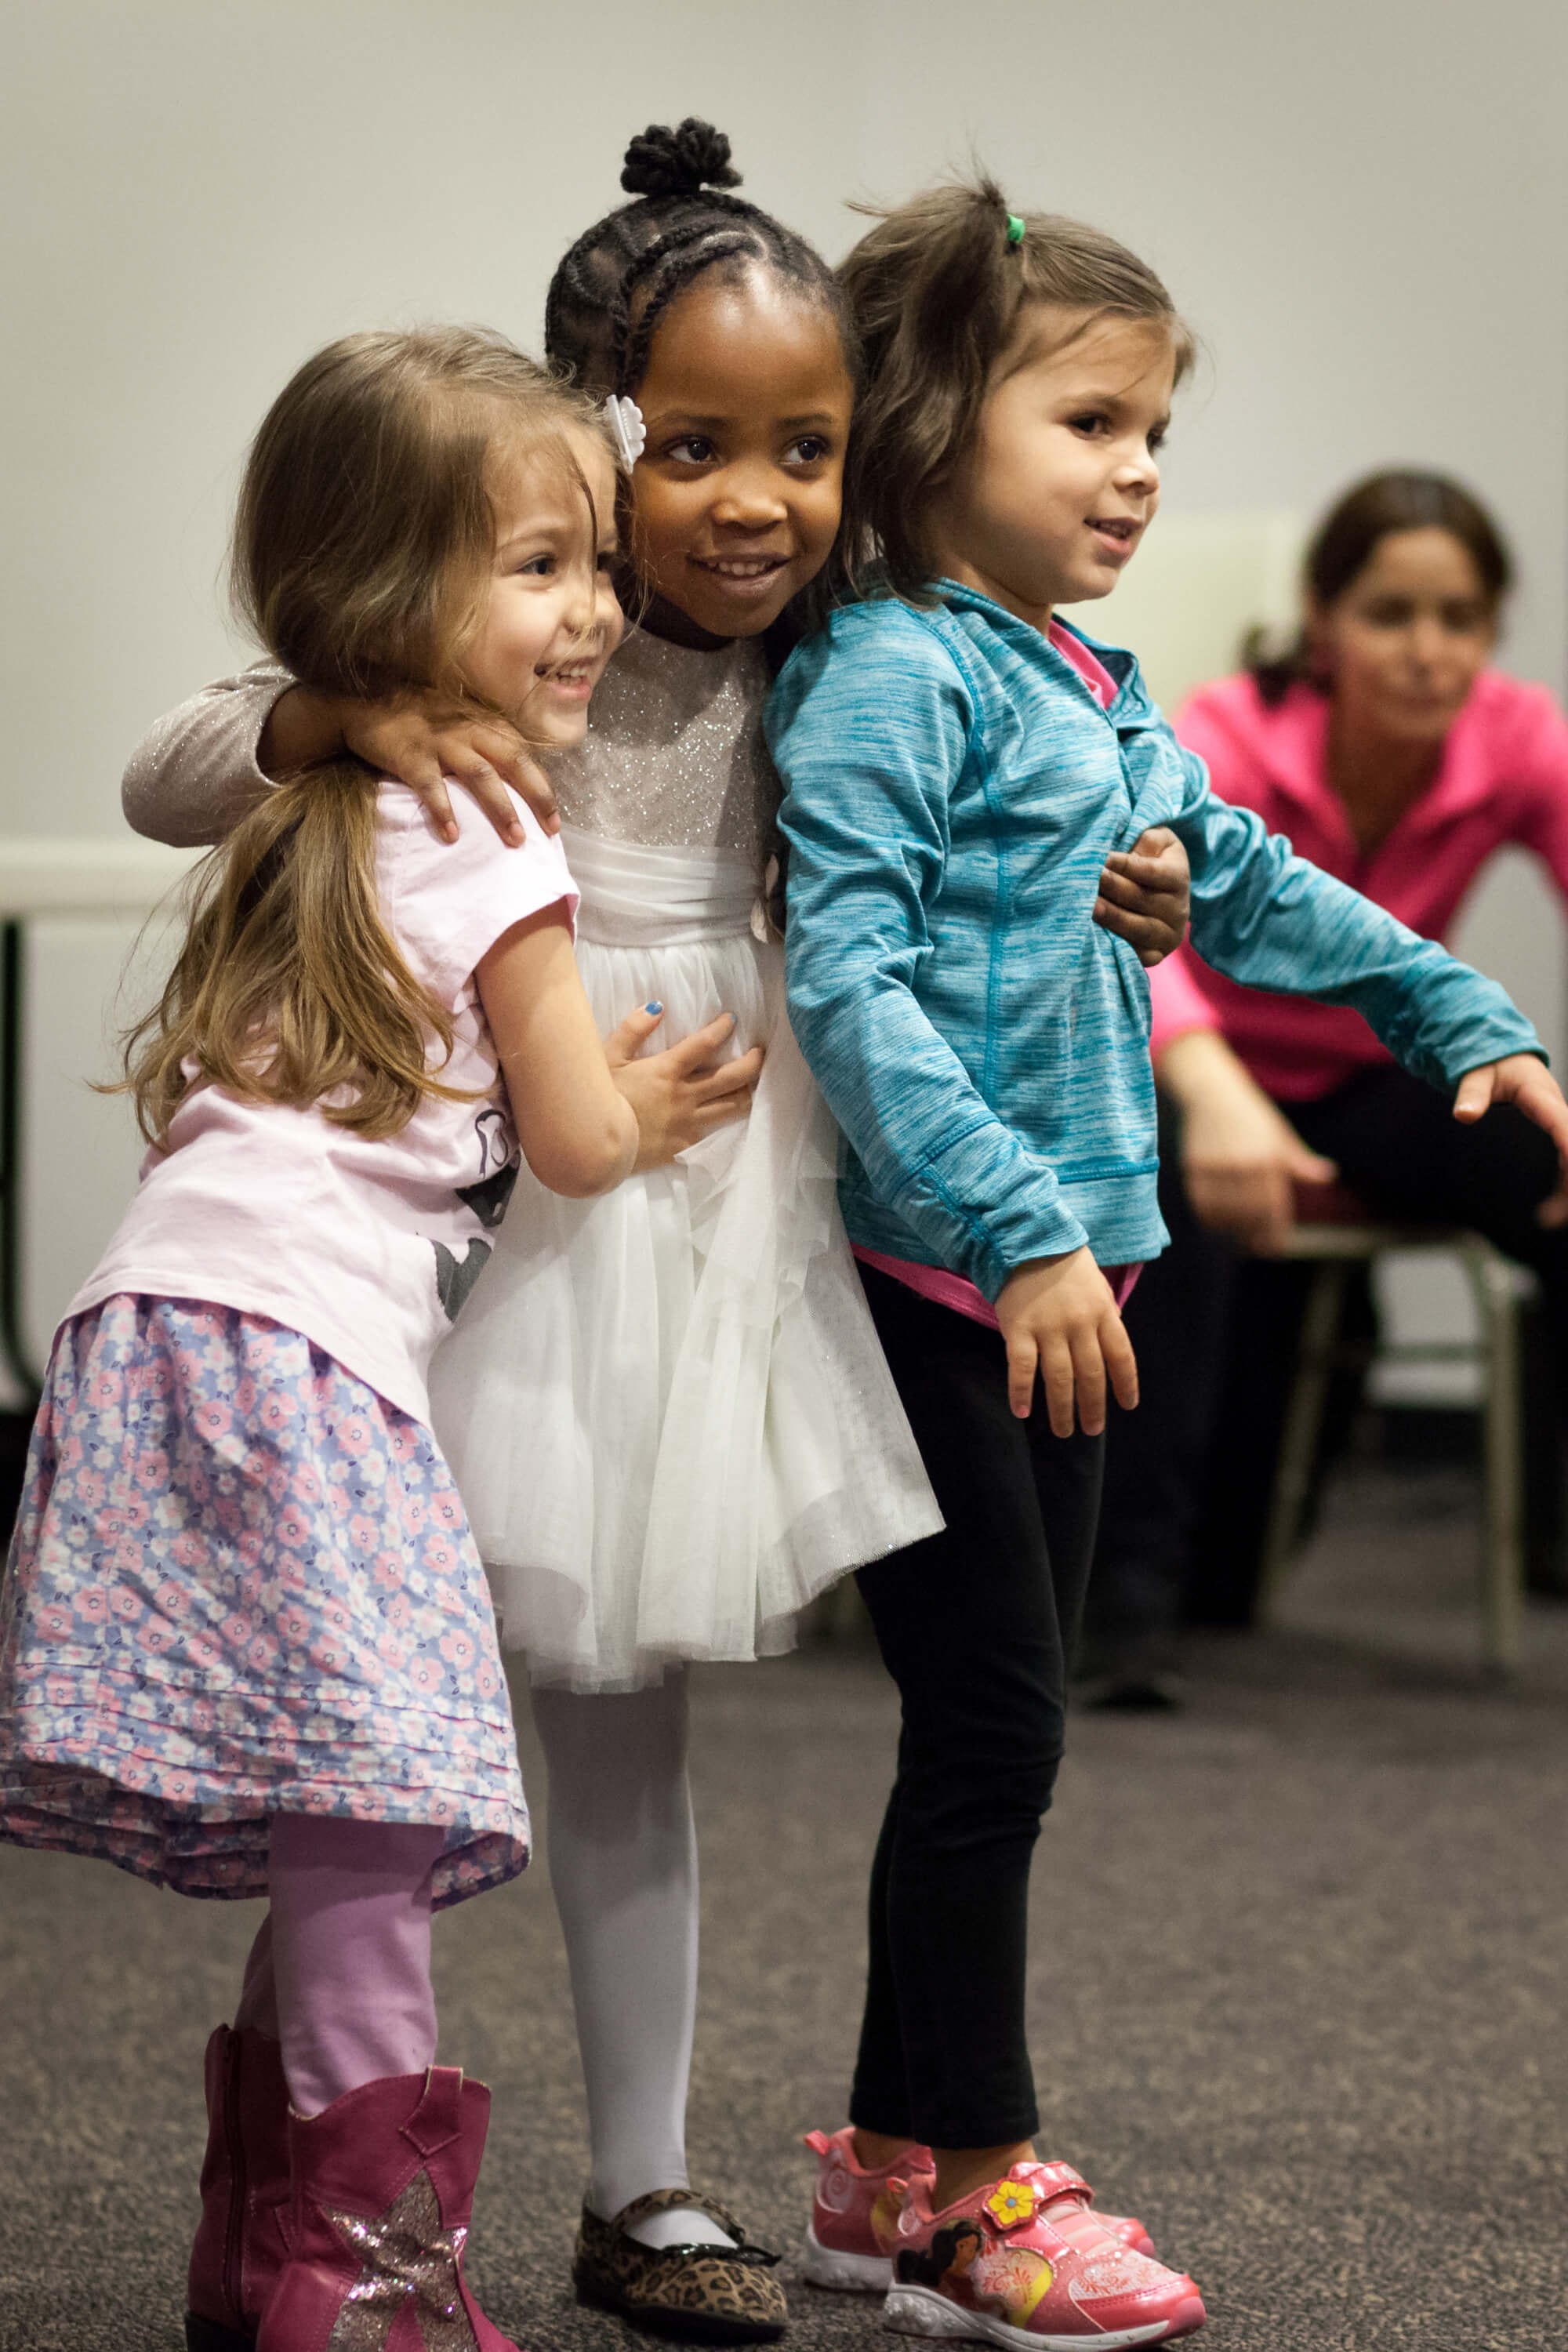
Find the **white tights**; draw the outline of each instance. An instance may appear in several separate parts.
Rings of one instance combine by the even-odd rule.
[[[687,1691],[685,1672],[676,1669],[661,1685],[623,1695],[578,1694],[557,1687],[535,1687],[531,1704],[549,1773],[548,1846],[552,1883],[566,1943],[589,2116],[591,2168],[586,2201],[599,2217],[611,2220],[627,2202],[655,2189],[687,2186],[685,2113],[695,2015],[699,1932],[697,1848],[687,1765]],[[634,2234],[649,2243],[729,2242],[721,2228],[693,2210],[678,2210],[638,2225]]]

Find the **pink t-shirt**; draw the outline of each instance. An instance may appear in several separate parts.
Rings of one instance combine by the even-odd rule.
[[[1080,675],[1102,708],[1109,709],[1119,690],[1117,682],[1091,649],[1054,618],[1047,625],[1047,634],[1049,643]]]
[[[451,1015],[455,1043],[441,1079],[479,1097],[457,1103],[428,1097],[398,1134],[374,1141],[308,1111],[240,1100],[209,1085],[196,1088],[175,1113],[165,1149],[146,1155],[139,1191],[102,1257],[67,1310],[68,1318],[118,1293],[194,1297],[266,1316],[305,1335],[402,1411],[426,1422],[428,1361],[482,1269],[518,1171],[519,1150],[496,1053],[473,980],[477,963],[510,928],[552,903],[575,913],[576,891],[561,848],[518,800],[526,842],[509,849],[467,795],[452,794],[460,839],[444,845],[411,794],[390,783],[379,793],[376,878],[384,919],[410,969]]]

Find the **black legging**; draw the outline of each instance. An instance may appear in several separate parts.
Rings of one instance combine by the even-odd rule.
[[[1184,1612],[1210,1623],[1245,1623],[1250,1619],[1310,1269],[1302,1264],[1247,1256],[1199,1224],[1184,1197],[1174,1122],[1162,1106],[1161,1206],[1173,1238],[1168,1253],[1144,1271],[1124,1316],[1139,1360],[1141,1404],[1133,1414],[1110,1410],[1103,1513],[1089,1611],[1097,1643],[1124,1653],[1161,1638]],[[1568,1229],[1543,1230],[1533,1213],[1556,1183],[1555,1153],[1542,1132],[1509,1106],[1492,1110],[1475,1127],[1454,1121],[1449,1100],[1394,1066],[1372,1068],[1325,1097],[1279,1105],[1309,1147],[1338,1162],[1342,1181],[1381,1213],[1472,1227],[1539,1276],[1542,1287],[1558,1405],[1568,1400]],[[1531,1501],[1536,1535],[1556,1512],[1554,1444]]]
[[[1092,1554],[1104,1441],[1051,1436],[1041,1391],[1027,1423],[1008,1411],[1005,1349],[999,1334],[865,1267],[861,1276],[883,1346],[946,1522],[945,1531],[859,1570],[858,1581],[903,1706],[898,1764],[871,1875],[867,2003],[849,2113],[860,2128],[949,2147],[994,2147],[1031,2137],[1038,2123],[1024,2021],[1028,1880],[1033,1850],[1063,1749],[1066,1675]]]

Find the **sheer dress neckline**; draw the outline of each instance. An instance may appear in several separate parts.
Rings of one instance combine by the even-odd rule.
[[[572,826],[605,838],[642,845],[720,850],[745,856],[761,876],[772,841],[782,791],[763,741],[761,719],[770,679],[760,642],[742,639],[711,652],[678,646],[633,626],[612,660],[595,695],[584,743],[551,763],[563,819]]]

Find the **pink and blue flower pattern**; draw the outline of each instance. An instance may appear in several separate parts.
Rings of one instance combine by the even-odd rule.
[[[73,1320],[58,1336],[31,1443],[25,1491],[0,1596],[0,1837],[100,1857],[189,1895],[238,1897],[266,1895],[269,1814],[279,1811],[445,1826],[447,1841],[434,1874],[435,1902],[447,1905],[516,1875],[528,1862],[529,1825],[490,1600],[459,1496],[433,1436],[300,1334],[253,1314],[199,1301],[121,1295]]]

